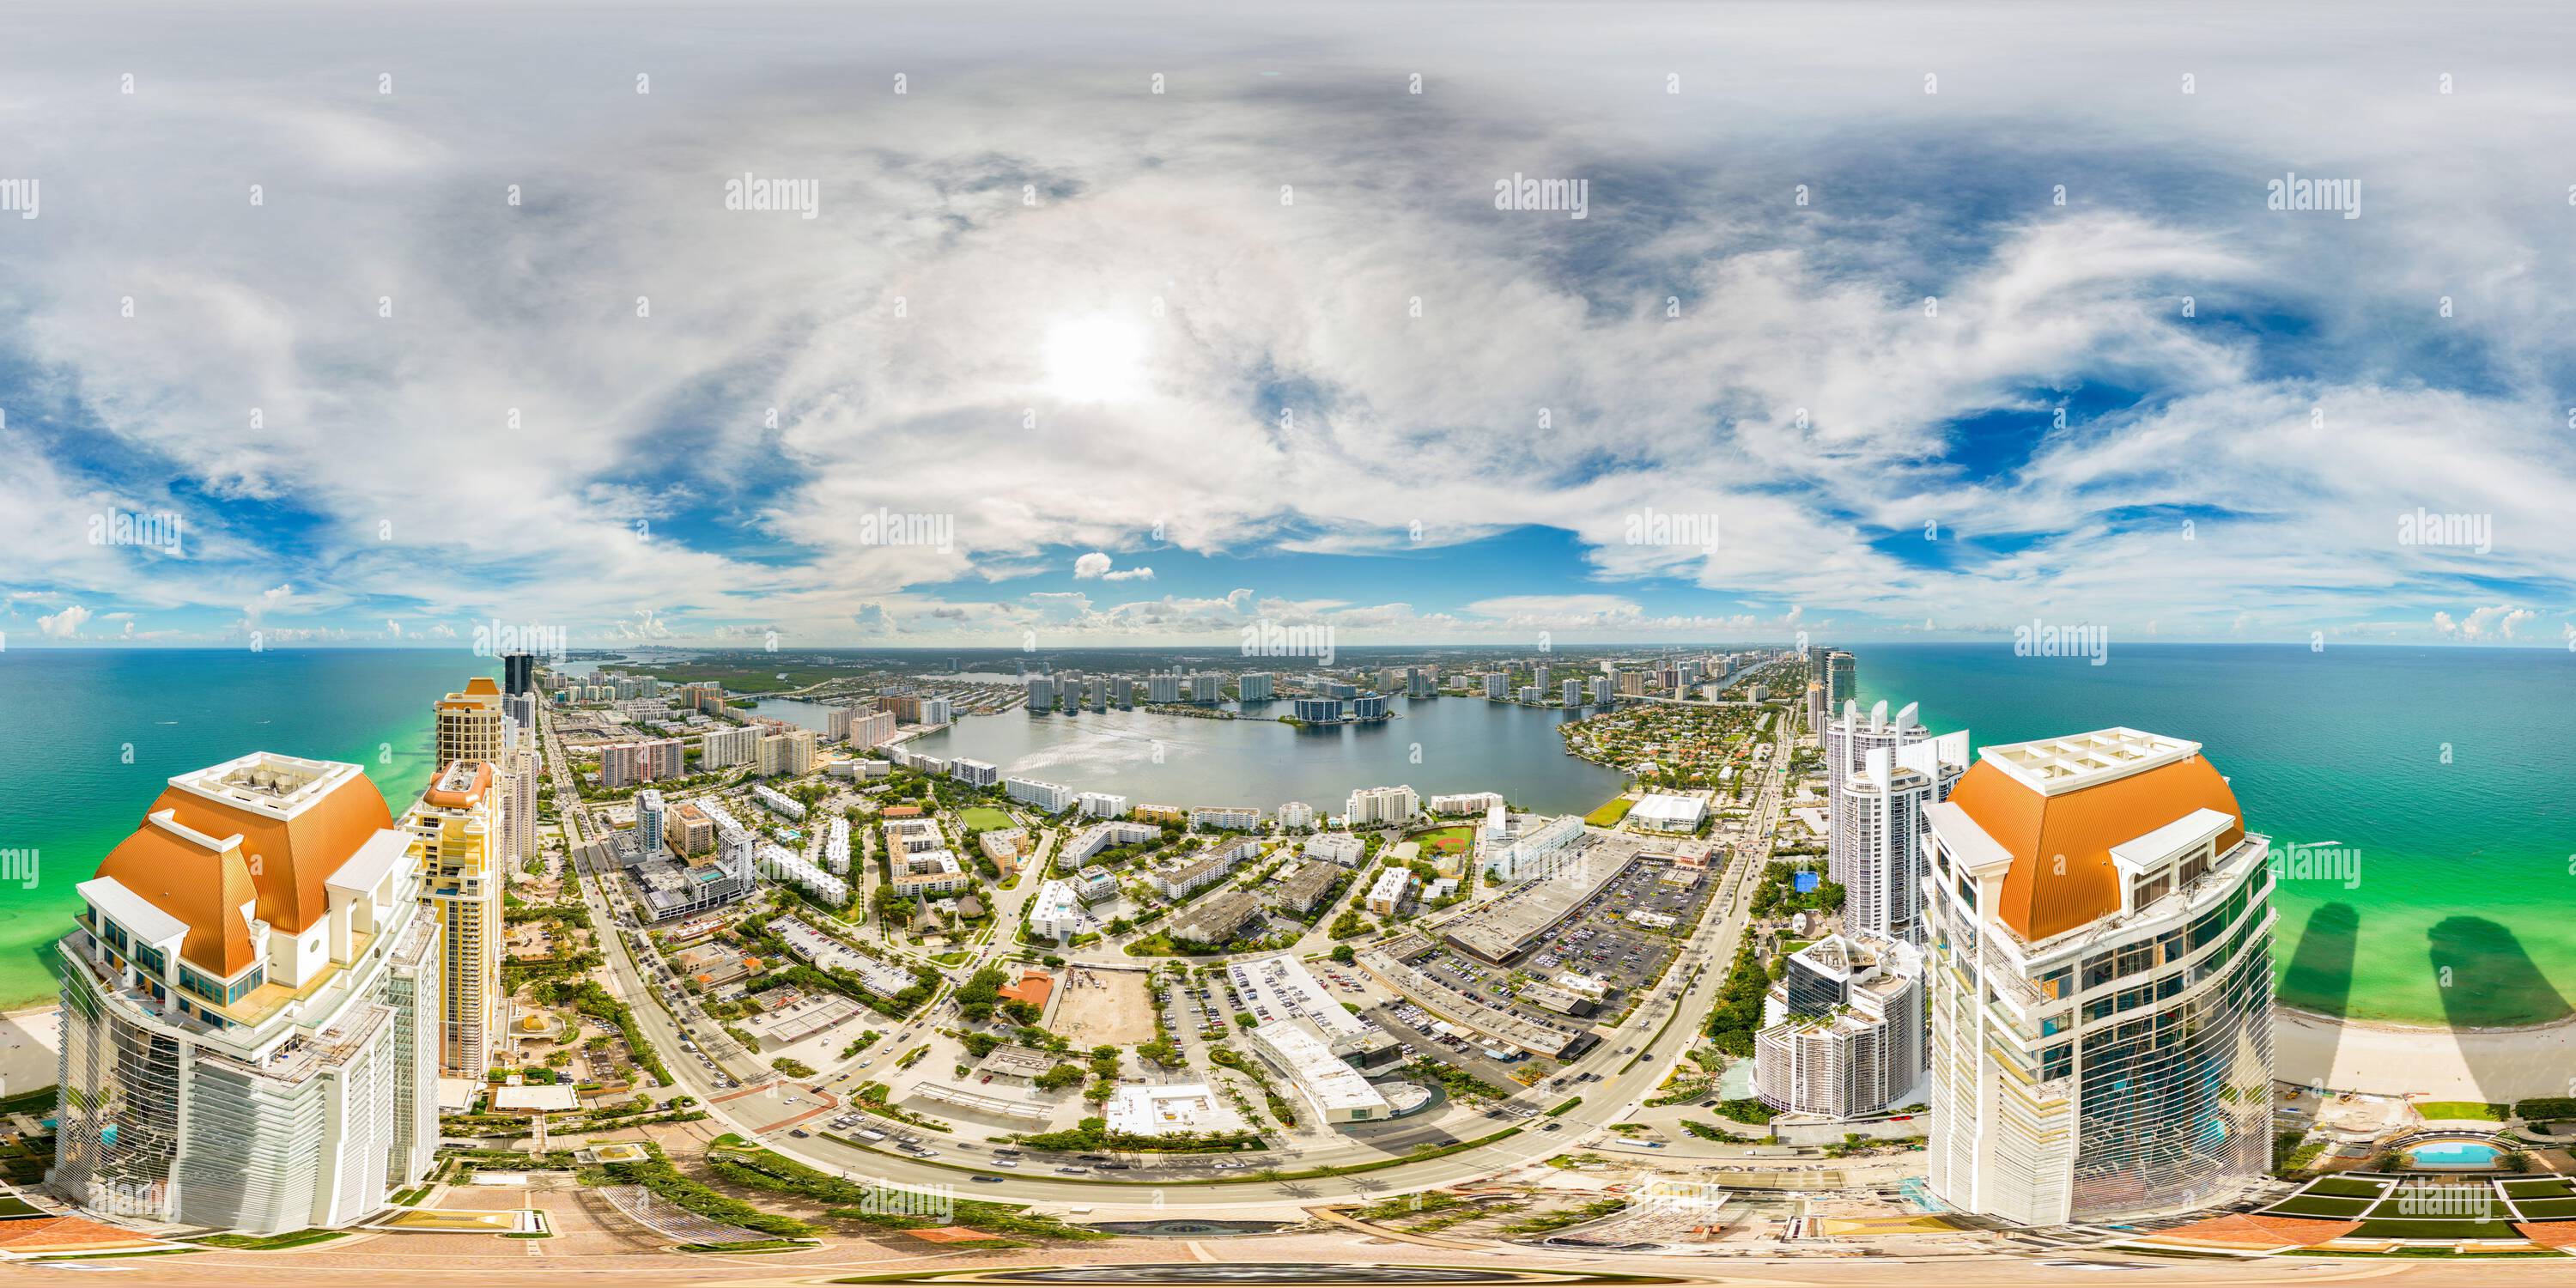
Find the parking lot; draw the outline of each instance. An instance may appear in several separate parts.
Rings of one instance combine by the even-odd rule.
[[[1641,862],[1630,865],[1509,965],[1497,966],[1469,958],[1444,943],[1412,963],[1443,986],[1550,1027],[1614,1025],[1662,974],[1711,898],[1717,882],[1706,876],[1687,888],[1663,883],[1663,864]],[[1532,985],[1549,983],[1568,971],[1601,980],[1605,987],[1595,1014],[1577,1018],[1521,996]],[[1669,927],[1649,926],[1635,920],[1642,914],[1652,923],[1671,918]]]
[[[1363,1018],[1399,1038],[1403,1060],[1426,1059],[1455,1068],[1509,1096],[1522,1090],[1524,1085],[1513,1075],[1553,1074],[1554,1062],[1524,1056],[1515,1060],[1498,1060],[1485,1053],[1485,1042],[1468,1029],[1453,1037],[1438,1032],[1440,1018],[1398,997],[1361,1013]]]
[[[1569,970],[1606,980],[1609,990],[1595,1019],[1608,1024],[1632,1009],[1639,993],[1659,978],[1706,908],[1718,884],[1713,874],[1704,874],[1688,888],[1664,883],[1665,864],[1641,862],[1631,866],[1532,948],[1518,967],[1532,975],[1548,978]],[[1670,917],[1669,927],[1655,927],[1636,920],[1642,914],[1650,922]],[[1515,1003],[1533,1016],[1547,1012]]]

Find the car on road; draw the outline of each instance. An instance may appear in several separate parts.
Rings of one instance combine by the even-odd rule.
[[[1077,1176],[1086,1174],[1088,1169],[1077,1167],[1068,1166],[1055,1169],[1059,1175]]]
[[[805,1130],[800,1128],[790,1130],[789,1134],[793,1137],[798,1138],[808,1138],[811,1134]]]
[[[1541,1128],[1542,1132],[1554,1132],[1560,1130],[1563,1125],[1561,1122],[1552,1122]]]
[[[996,1184],[1003,1183],[1004,1178],[985,1174],[974,1174],[971,1179],[975,1182]]]

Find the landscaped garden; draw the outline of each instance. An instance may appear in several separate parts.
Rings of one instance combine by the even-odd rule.
[[[2347,1237],[2362,1239],[2421,1240],[2513,1240],[2523,1237],[2516,1224],[2576,1219],[2576,1182],[2564,1177],[2510,1178],[2443,1178],[2370,1174],[2319,1178],[2263,1211],[2265,1215],[2360,1223]]]

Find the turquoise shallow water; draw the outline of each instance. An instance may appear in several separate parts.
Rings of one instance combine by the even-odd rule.
[[[2576,993],[2576,788],[2567,775],[2568,716],[2576,710],[2576,656],[2561,650],[2460,648],[2114,645],[2100,668],[2079,660],[2014,658],[2007,645],[1855,646],[1859,689],[1867,700],[1920,701],[1925,722],[1937,732],[1966,727],[1979,746],[2122,725],[2196,740],[2233,786],[2251,828],[2275,839],[2357,853],[2351,867],[2280,881],[2275,959],[2285,1002],[2357,1017],[2468,1026],[2526,1024],[2565,1016]]]
[[[0,823],[0,851],[36,852],[32,884],[21,867],[0,885],[0,1010],[50,1001],[55,990],[50,953],[80,903],[74,886],[92,875],[105,852],[130,832],[169,776],[260,749],[360,763],[397,812],[415,798],[431,775],[432,702],[476,674],[498,675],[496,665],[467,651],[397,650],[15,650],[0,654]]]
[[[1968,728],[1981,746],[2122,724],[2199,740],[2233,783],[2253,827],[2276,838],[2358,852],[2353,879],[2284,879],[2277,956],[2286,1001],[2365,1018],[2470,1025],[2529,1023],[2567,1015],[2576,985],[2576,796],[2565,771],[2566,717],[2576,709],[2576,656],[2548,650],[2113,645],[2107,664],[2015,658],[2004,645],[1855,647],[1863,696],[1919,703],[1934,729]],[[20,651],[0,654],[0,851],[37,851],[34,885],[0,881],[0,1008],[40,1003],[53,993],[42,950],[60,935],[101,854],[132,828],[167,776],[259,748],[358,761],[399,808],[429,777],[430,702],[493,666],[465,651]],[[1316,733],[1141,716],[1079,717],[1061,727],[1019,715],[969,722],[950,749],[1150,800],[1337,803],[1352,786],[1408,780],[1427,791],[1497,788],[1541,809],[1589,809],[1616,789],[1607,772],[1563,756],[1548,715],[1447,698],[1382,727]]]

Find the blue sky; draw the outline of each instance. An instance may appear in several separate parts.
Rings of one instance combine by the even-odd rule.
[[[2575,647],[2576,375],[2569,356],[2576,99],[2551,59],[2576,20],[2547,10],[2430,27],[2400,8],[2338,7],[2330,46],[2307,8],[1747,6],[1601,6],[1225,13],[1194,7],[609,7],[514,17],[508,43],[450,6],[173,12],[140,31],[109,10],[35,11],[0,57],[0,119],[23,145],[0,193],[0,641],[6,645],[446,643],[494,622],[562,630],[573,644],[1194,644],[1264,621],[1329,623],[1343,641],[1986,639],[2033,621],[2173,640],[2418,641]],[[1510,175],[1583,180],[1585,214],[1495,208]],[[2269,186],[2301,175],[2350,183],[2357,212],[2271,209]],[[783,209],[726,200],[743,179],[782,181]]]

